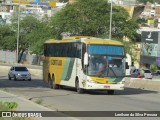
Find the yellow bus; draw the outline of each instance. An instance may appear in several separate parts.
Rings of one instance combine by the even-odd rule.
[[[86,36],[75,36],[71,37],[68,37],[61,40],[57,40],[51,39],[45,42],[44,45],[44,52],[43,75],[43,80],[48,83],[49,83],[50,88],[56,89],[65,86],[75,87],[78,93],[83,93],[85,89],[86,90],[104,90],[108,91],[108,94],[114,94],[115,89],[116,90],[123,90],[124,88],[125,65],[125,58],[124,47],[122,43],[118,41],[104,39]]]

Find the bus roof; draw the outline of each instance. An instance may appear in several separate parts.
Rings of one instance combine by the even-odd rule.
[[[71,37],[67,37],[61,40],[59,40],[51,39],[45,42],[46,43],[61,43],[76,42],[82,42],[88,44],[103,44],[118,45],[123,45],[121,42],[113,40],[99,38],[88,36],[75,36]]]

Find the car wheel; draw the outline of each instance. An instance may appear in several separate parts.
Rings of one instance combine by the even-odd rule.
[[[30,81],[31,81],[31,77],[30,79],[27,80]]]
[[[14,74],[14,79],[16,82],[17,79],[15,75]]]
[[[80,88],[79,84],[79,80],[76,80],[76,87],[77,93],[79,93],[80,94],[84,92],[85,91],[81,88]]]
[[[8,75],[8,79],[11,80],[11,78],[9,74]]]

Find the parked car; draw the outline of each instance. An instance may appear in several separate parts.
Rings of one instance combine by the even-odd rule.
[[[152,79],[152,77],[153,77],[151,72],[149,71],[151,70],[143,69],[136,69],[132,72],[131,77],[135,78],[139,78]]]
[[[157,72],[152,73],[152,75],[156,76],[160,76],[160,70],[155,71]]]
[[[10,81],[13,77],[14,80],[27,80],[31,81],[31,75],[27,68],[24,66],[12,66],[9,71],[8,74],[8,78]]]

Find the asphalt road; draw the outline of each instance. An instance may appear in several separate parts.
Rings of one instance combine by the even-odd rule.
[[[42,81],[42,78],[38,78],[34,77],[33,76],[32,81],[20,81],[8,80],[7,75],[7,73],[0,73],[0,89],[2,89],[6,91],[14,94],[19,95],[34,102],[41,101],[41,105],[42,105],[49,108],[58,110],[59,111],[160,111],[160,92],[142,90],[138,89],[135,89],[127,88],[123,91],[117,91],[116,90],[115,95],[108,95],[106,91],[89,91],[83,94],[77,94],[77,92],[72,88],[67,88],[55,90],[49,88],[47,84]],[[129,118],[122,118],[126,120]],[[145,118],[140,118],[145,120],[147,119]],[[117,120],[119,119],[117,118],[113,118]],[[156,120],[158,118],[152,118]],[[90,119],[88,118],[82,118],[85,119]],[[152,119],[148,118],[148,120]],[[138,119],[137,117],[136,120]]]

